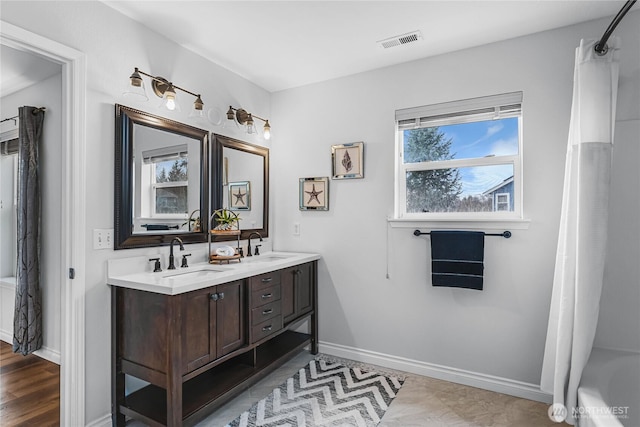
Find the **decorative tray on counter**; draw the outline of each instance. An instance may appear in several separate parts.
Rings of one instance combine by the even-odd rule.
[[[242,262],[241,261],[241,255],[237,254],[232,256],[222,256],[215,254],[211,254],[209,258],[209,263],[212,264],[226,264],[232,261]]]

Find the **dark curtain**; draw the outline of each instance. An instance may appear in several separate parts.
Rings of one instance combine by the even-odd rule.
[[[16,296],[14,318],[13,351],[27,355],[42,347],[42,305],[40,283],[40,239],[41,207],[39,155],[39,145],[42,133],[44,111],[30,106],[19,107],[19,142],[17,216],[17,273]]]

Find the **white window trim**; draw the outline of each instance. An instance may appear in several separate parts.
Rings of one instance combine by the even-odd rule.
[[[395,171],[394,216],[388,222],[400,224],[404,222],[413,223],[433,222],[438,225],[447,222],[461,226],[466,223],[471,224],[483,222],[483,228],[490,228],[493,222],[498,221],[502,224],[516,222],[528,225],[529,221],[523,218],[523,201],[522,192],[523,182],[522,173],[523,155],[523,125],[522,118],[524,109],[522,92],[510,93],[398,110],[396,112],[396,152]],[[514,175],[514,211],[498,212],[412,213],[406,213],[406,172],[416,170],[429,170],[456,167],[468,167],[512,163]],[[481,120],[488,120],[500,114],[499,108],[494,108],[494,114],[483,111],[499,105],[509,106],[514,104],[520,104],[520,112],[518,120],[518,155],[506,156],[497,156],[489,158],[457,159],[444,161],[404,164],[402,160],[403,152],[403,142],[402,131],[408,127],[400,128],[399,121],[414,120],[417,126],[429,119],[431,125],[455,124]],[[469,111],[481,111],[477,113],[459,117],[455,115]],[[514,115],[508,112],[502,118]]]
[[[152,184],[151,189],[151,218],[176,219],[180,219],[185,218],[186,214],[164,214],[156,212],[156,197],[157,189],[162,188],[188,187],[188,181],[173,181],[169,182],[157,183]]]
[[[156,162],[149,162],[149,170],[151,182],[149,194],[149,219],[183,219],[189,215],[187,214],[162,214],[156,212],[156,190],[159,188],[167,188],[185,186],[188,188],[188,181],[171,181],[160,183],[156,182]]]

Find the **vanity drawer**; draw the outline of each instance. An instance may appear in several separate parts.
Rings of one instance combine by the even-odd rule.
[[[263,322],[278,316],[281,315],[281,305],[280,301],[274,301],[274,302],[260,306],[251,310],[251,324],[256,325]]]
[[[275,285],[279,285],[281,282],[281,276],[280,271],[274,271],[267,273],[263,274],[252,277],[249,279],[250,283],[250,288],[252,292],[267,287]]]
[[[261,288],[252,291],[251,298],[251,309],[253,309],[280,300],[281,296],[281,288],[279,284],[278,285]]]
[[[252,343],[260,340],[282,329],[283,325],[282,316],[278,314],[278,316],[256,325],[252,326]]]

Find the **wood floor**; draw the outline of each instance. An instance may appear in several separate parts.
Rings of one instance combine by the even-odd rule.
[[[24,356],[12,352],[12,346],[0,340],[0,426],[4,427],[15,426],[34,426],[43,427],[59,425],[60,400],[60,369],[58,365],[33,355]]]

